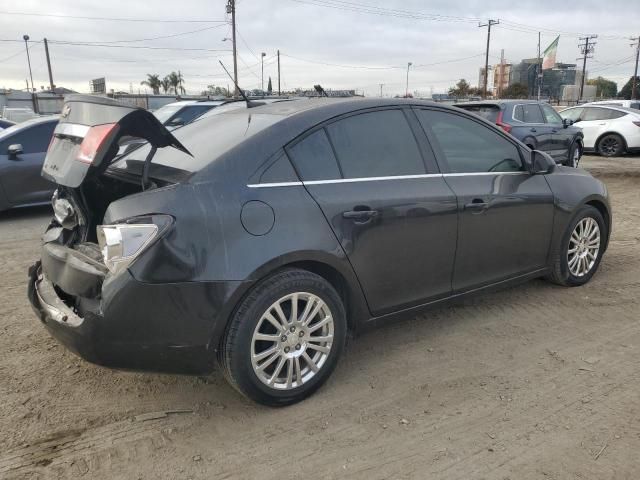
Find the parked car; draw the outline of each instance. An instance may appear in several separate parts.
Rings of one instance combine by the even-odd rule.
[[[1,118],[0,119],[0,131],[15,125],[15,122]]]
[[[474,113],[497,125],[530,147],[547,153],[553,157],[557,163],[573,167],[577,167],[583,152],[583,137],[580,128],[570,126],[572,122],[565,122],[548,103],[528,100],[496,100],[464,103],[456,104],[455,106]]]
[[[51,140],[54,129],[58,121],[58,116],[53,117],[41,117],[29,120],[0,131],[0,211],[18,207],[49,203],[53,192],[55,188],[55,184],[43,178],[41,172],[48,146]]]
[[[637,110],[614,106],[592,105],[586,105],[568,108],[560,112],[561,118],[571,121],[582,129],[584,137],[584,148],[588,151],[597,151],[601,156],[612,157],[619,156],[627,152],[640,151],[640,112]]]
[[[347,330],[357,331],[468,295],[542,276],[564,286],[581,286],[593,278],[608,243],[611,215],[606,187],[583,170],[557,166],[548,154],[532,150],[502,130],[465,111],[419,100],[385,99],[347,100],[323,99],[286,101],[214,115],[170,132],[148,112],[94,97],[67,96],[68,115],[57,128],[42,173],[59,185],[54,200],[55,219],[44,234],[41,258],[30,270],[29,298],[39,318],[54,337],[85,359],[109,367],[191,373],[209,373],[217,361],[230,383],[250,399],[269,405],[284,405],[299,401],[318,389],[332,372],[342,352]],[[142,125],[148,144],[124,156],[113,158],[119,137]]]
[[[629,100],[617,99],[608,100],[591,102],[582,105],[589,105],[610,106],[617,106],[634,109],[636,110],[640,110],[640,100]]]
[[[186,101],[181,101],[170,103],[152,112],[160,122],[170,129],[182,126],[191,122],[200,116],[214,108],[227,102],[224,100],[190,100]]]

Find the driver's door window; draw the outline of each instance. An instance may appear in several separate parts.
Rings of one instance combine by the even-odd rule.
[[[524,167],[517,146],[492,129],[466,117],[457,114],[432,110],[417,110],[417,115],[424,129],[431,130],[448,164],[451,173],[511,172],[524,171]]]

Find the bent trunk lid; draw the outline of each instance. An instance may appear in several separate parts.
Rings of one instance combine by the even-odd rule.
[[[72,188],[80,186],[86,178],[100,173],[105,170],[118,153],[120,138],[131,137],[141,138],[158,148],[170,146],[189,154],[188,150],[146,109],[124,105],[108,98],[83,95],[71,95],[66,98],[61,117],[51,141],[42,170],[43,177],[60,185]],[[82,151],[89,148],[92,154],[87,157]],[[94,140],[96,144],[86,145]]]

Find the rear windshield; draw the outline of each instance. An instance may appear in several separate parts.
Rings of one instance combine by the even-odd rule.
[[[158,149],[153,159],[153,163],[191,172],[198,171],[241,143],[261,131],[273,125],[283,118],[281,115],[265,114],[254,114],[249,111],[236,111],[228,113],[212,116],[187,125],[172,132],[176,139],[190,151],[192,156],[170,147]],[[144,160],[150,149],[149,143],[144,145],[121,157],[115,161],[111,168],[128,170],[127,161],[130,165]]]
[[[468,105],[470,106],[457,105],[457,106],[473,113],[493,123],[497,122],[499,111],[499,107],[491,105]]]

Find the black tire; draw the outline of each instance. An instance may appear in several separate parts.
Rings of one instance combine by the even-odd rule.
[[[226,377],[230,384],[246,397],[260,404],[271,406],[286,406],[300,401],[311,395],[326,381],[333,371],[344,348],[347,330],[346,315],[342,300],[332,285],[320,276],[308,271],[296,269],[287,269],[276,273],[258,283],[242,301],[232,317],[222,342],[219,357],[219,362]],[[286,389],[277,389],[265,384],[254,370],[252,363],[252,338],[258,324],[263,315],[273,304],[287,295],[297,292],[307,292],[320,298],[328,308],[333,322],[333,340],[325,361],[314,375],[299,386]]]
[[[566,164],[567,167],[577,168],[582,155],[582,150],[581,146],[579,142],[575,142],[570,149],[568,154],[568,158]],[[578,155],[576,159],[576,149],[578,151]]]
[[[596,272],[601,261],[608,235],[607,226],[600,212],[596,208],[586,205],[579,209],[577,213],[569,224],[559,244],[554,247],[551,259],[551,272],[546,279],[556,284],[570,287],[584,285],[591,279]],[[586,274],[582,276],[575,276],[569,269],[568,253],[570,240],[571,236],[579,222],[588,217],[592,218],[598,224],[600,235],[599,249],[594,264]]]
[[[620,135],[614,134],[607,134],[598,141],[597,150],[600,155],[607,157],[614,157],[622,155],[625,151],[625,145],[624,141]]]

